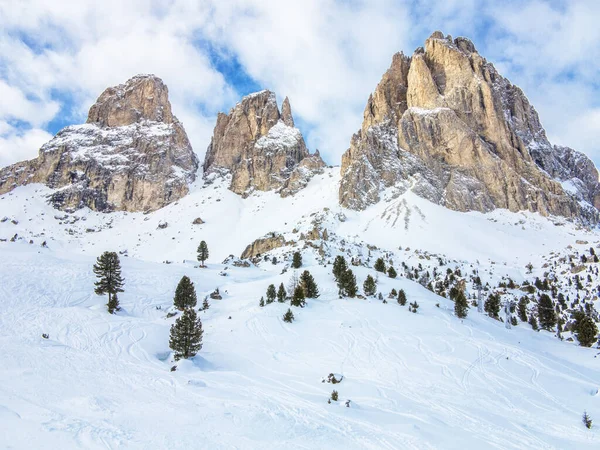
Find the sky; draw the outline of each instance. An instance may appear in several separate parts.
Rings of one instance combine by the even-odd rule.
[[[507,79],[521,87],[536,109],[552,143],[570,146],[587,154],[600,167],[600,28],[596,23],[600,16],[600,0],[451,0],[212,0],[190,1],[168,0],[74,0],[0,0],[0,167],[36,156],[40,146],[66,125],[85,123],[88,109],[105,88],[119,84],[139,73],[152,73],[162,78],[168,86],[173,111],[183,123],[196,153],[203,159],[219,111],[227,112],[243,95],[266,88],[276,92],[279,103],[288,95],[297,126],[301,129],[311,151],[319,149],[326,162],[337,166],[353,135],[360,127],[365,103],[398,50],[410,55],[434,31],[471,38],[480,54],[490,60]]]

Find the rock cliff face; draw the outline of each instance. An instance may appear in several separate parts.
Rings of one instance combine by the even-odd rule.
[[[317,152],[310,156],[300,131],[295,126],[288,97],[283,102],[281,114],[279,111],[274,93],[266,90],[245,97],[227,114],[219,113],[212,139],[207,151],[204,163],[205,178],[214,173],[231,175],[230,190],[245,197],[255,190],[263,191],[276,190],[283,196],[291,195],[303,188],[314,174],[320,172],[325,165]]]
[[[588,158],[572,149],[553,147],[547,139],[536,112],[520,89],[498,74],[494,66],[478,54],[472,42],[465,38],[452,38],[436,31],[410,58],[400,53],[394,55],[391,66],[367,102],[362,128],[352,137],[350,147],[342,157],[340,201],[343,206],[360,210],[380,200],[381,191],[392,186],[402,191],[409,189],[432,201],[459,211],[477,210],[484,212],[497,208],[505,208],[513,211],[526,210],[598,222],[598,212],[595,207],[600,206],[600,190],[596,168]]]
[[[66,127],[41,148],[36,159],[19,163],[0,170],[0,193],[8,192],[17,186],[32,183],[42,183],[57,190],[51,195],[51,200],[58,209],[87,207],[100,211],[122,210],[131,211],[146,211],[158,209],[184,196],[188,191],[188,184],[194,180],[199,161],[193,152],[182,124],[172,114],[166,85],[157,77],[150,75],[139,75],[118,86],[106,89],[90,109],[86,124]]]

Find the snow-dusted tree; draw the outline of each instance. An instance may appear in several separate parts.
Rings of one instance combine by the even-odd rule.
[[[298,285],[294,291],[291,303],[292,306],[300,307],[304,307],[306,303],[305,300],[305,294],[303,289],[302,286]]]
[[[294,316],[293,312],[288,308],[287,312],[284,314],[283,319],[285,322],[292,323],[295,317]]]
[[[407,299],[405,292],[403,289],[400,289],[398,293],[398,303],[402,306],[406,305]]]
[[[281,283],[278,289],[277,294],[277,298],[278,302],[283,303],[285,302],[287,294],[284,286],[283,283]]]
[[[485,302],[484,307],[485,311],[487,312],[489,316],[498,320],[499,319],[500,303],[500,298],[499,294],[490,294],[488,298]]]
[[[336,282],[339,282],[341,277],[348,268],[345,258],[343,256],[337,255],[334,261],[333,268],[333,274],[335,278]]]
[[[203,311],[205,311],[209,309],[210,307],[207,296],[205,297],[203,301],[202,308]]]
[[[523,296],[519,301],[518,303],[518,307],[517,307],[519,319],[524,322],[528,322],[527,311],[527,305],[528,301],[527,297]]]
[[[468,314],[468,303],[467,299],[463,290],[461,288],[455,298],[455,304],[454,308],[456,316],[459,318],[466,318]]]
[[[265,305],[264,297],[262,295],[261,298],[259,302],[259,306],[262,307],[266,306]]]
[[[528,323],[530,324],[533,330],[537,331],[539,328],[537,319],[534,313],[530,313],[530,314]]]
[[[293,293],[298,285],[299,285],[299,279],[298,274],[296,270],[294,270],[291,275],[287,285],[287,292]]]
[[[374,265],[374,269],[379,272],[385,273],[386,269],[385,263],[383,259],[384,258],[379,257],[376,261]]]
[[[119,258],[116,252],[110,252],[106,251],[98,258],[93,268],[94,273],[98,279],[95,283],[95,293],[98,295],[108,294],[108,301],[107,305],[108,311],[112,314],[119,309],[119,305],[117,293],[124,292],[123,287],[124,280],[121,276],[121,268]]]
[[[201,261],[201,264],[204,268],[204,262],[208,259],[209,255],[209,251],[206,242],[202,240],[199,245],[197,251],[197,258],[200,263]]]
[[[169,346],[174,352],[175,361],[184,358],[189,358],[195,356],[202,347],[202,339],[203,333],[202,324],[200,319],[192,307],[184,310],[182,316],[171,326]]]
[[[300,252],[298,251],[297,251],[293,253],[292,268],[298,269],[299,268],[302,266],[302,257]]]
[[[582,421],[586,428],[591,429],[592,427],[592,420],[590,416],[588,415],[586,411],[585,410],[582,417]]]
[[[193,282],[187,276],[183,276],[176,288],[174,299],[174,305],[177,309],[182,310],[195,307],[197,303],[197,298],[196,293]]]
[[[556,324],[556,315],[553,301],[548,294],[543,293],[540,297],[538,302],[538,306],[539,324],[542,328],[549,330],[553,329]]]
[[[307,298],[319,298],[319,290],[317,285],[313,277],[308,270],[305,270],[300,277],[300,283]]]
[[[266,303],[269,304],[274,302],[276,298],[277,294],[274,284],[270,284],[267,289],[266,296],[267,300]]]
[[[368,275],[363,284],[363,288],[365,295],[370,296],[374,295],[376,291],[376,282],[374,278],[370,275]]]
[[[576,335],[579,342],[581,346],[590,347],[597,341],[598,328],[596,324],[592,318],[586,315],[584,315],[580,320],[577,327],[577,331]]]

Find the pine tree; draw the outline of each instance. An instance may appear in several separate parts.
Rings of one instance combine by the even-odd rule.
[[[277,298],[278,302],[283,303],[285,302],[287,294],[284,286],[283,283],[281,283],[278,289],[277,294]]]
[[[386,269],[385,263],[383,259],[384,258],[379,257],[376,261],[374,265],[374,269],[379,272],[385,273]]]
[[[299,268],[302,266],[302,257],[300,252],[299,251],[295,251],[293,255],[292,268],[298,269]]]
[[[468,304],[467,299],[463,290],[460,290],[455,299],[455,313],[458,318],[466,318],[468,314]]]
[[[343,256],[337,255],[334,261],[333,268],[333,274],[335,278],[336,282],[339,282],[341,277],[345,273],[348,268],[345,258]]]
[[[374,295],[376,291],[376,283],[374,278],[370,275],[368,275],[363,284],[363,288],[365,295],[370,296]]]
[[[297,286],[295,290],[291,301],[291,305],[293,306],[300,307],[304,307],[306,303],[305,300],[305,295],[303,289],[301,285]]]
[[[203,311],[205,311],[209,309],[210,307],[207,296],[205,297],[203,301],[202,308]]]
[[[300,283],[307,298],[318,298],[320,294],[319,295],[319,290],[317,285],[313,277],[307,269],[302,274],[300,278]]]
[[[283,319],[285,322],[292,323],[295,318],[293,312],[288,308],[287,312],[284,314]]]
[[[195,356],[202,347],[202,337],[203,333],[202,324],[200,319],[192,308],[187,308],[171,327],[169,346],[174,352],[175,361],[184,358],[189,358]]]
[[[389,277],[391,278],[395,278],[397,277],[397,273],[395,269],[391,266],[390,265],[387,272]]]
[[[545,329],[550,330],[554,328],[556,324],[556,315],[553,300],[545,293],[540,296],[538,303],[538,307],[539,323],[541,327]]]
[[[534,331],[536,331],[539,329],[538,324],[537,318],[536,318],[535,314],[531,313],[528,321]]]
[[[579,342],[581,346],[590,347],[597,341],[598,328],[596,324],[592,318],[586,315],[584,315],[580,320],[577,327],[577,331],[576,335]]]
[[[124,292],[123,287],[124,280],[121,276],[121,268],[119,259],[117,253],[107,251],[97,258],[96,264],[93,266],[93,270],[98,279],[95,283],[95,294],[100,295],[108,294],[108,301],[107,306],[109,313],[113,314],[115,310],[119,310],[119,303],[116,294],[120,292]]]
[[[340,293],[340,295],[350,297],[352,298],[356,296],[358,291],[358,287],[356,282],[356,278],[352,270],[348,268],[343,273],[340,277],[338,282],[338,286]]]
[[[406,305],[407,299],[405,292],[403,289],[400,289],[398,293],[398,302],[401,306],[405,306]]]
[[[262,307],[266,306],[265,305],[264,297],[262,295],[261,298],[259,302],[259,306]]]
[[[199,245],[198,249],[197,250],[197,256],[198,262],[199,260],[204,268],[204,262],[208,259],[209,255],[209,251],[206,242],[202,240]]]
[[[417,313],[418,307],[419,309],[419,304],[415,301],[409,304],[409,311],[412,311],[413,313]]]
[[[524,322],[528,322],[527,311],[527,304],[528,300],[527,297],[523,296],[519,301],[518,306],[518,315],[520,320]]]
[[[176,288],[174,300],[174,305],[177,309],[182,310],[195,307],[197,303],[197,298],[193,282],[186,276],[183,276]]]
[[[489,316],[498,320],[499,319],[500,303],[500,296],[497,294],[490,294],[488,298],[484,304],[484,308],[485,312],[487,312]]]
[[[586,428],[591,429],[592,427],[592,420],[585,410],[582,417],[582,421]]]
[[[273,303],[275,301],[277,294],[274,284],[270,284],[267,289],[266,296],[267,300],[266,301],[267,304]]]
[[[338,401],[339,395],[337,391],[335,390],[333,390],[331,396],[331,400],[336,401]]]

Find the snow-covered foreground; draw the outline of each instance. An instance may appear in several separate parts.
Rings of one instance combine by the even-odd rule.
[[[410,302],[415,300],[421,305],[416,315],[391,300],[386,304],[374,299],[339,299],[329,267],[317,266],[308,254],[304,261],[318,283],[322,294],[303,309],[295,308],[296,321],[289,325],[280,319],[288,305],[274,303],[261,309],[257,302],[270,283],[288,282],[290,272],[280,275],[283,265],[246,268],[230,267],[228,278],[217,275],[224,266],[212,264],[205,270],[181,263],[169,265],[121,257],[126,291],[120,297],[123,310],[112,317],[105,310],[106,299],[93,295],[92,255],[42,248],[22,242],[0,242],[0,447],[5,448],[380,448],[600,448],[600,434],[584,428],[580,420],[584,410],[600,422],[600,396],[594,395],[600,384],[600,365],[597,350],[577,347],[522,325],[506,331],[503,324],[477,313],[472,307],[468,319],[460,321],[452,313],[452,302],[435,295],[410,280],[380,277],[379,291],[404,288]],[[173,373],[167,337],[174,318],[166,319],[177,282],[185,273],[195,282],[200,300],[218,286],[225,297],[202,314],[205,346],[194,360],[181,362]],[[334,386],[320,381],[331,372],[344,374],[343,382]],[[356,276],[361,284],[371,269],[356,266]],[[340,393],[340,402],[330,404],[326,401],[334,388]]]

